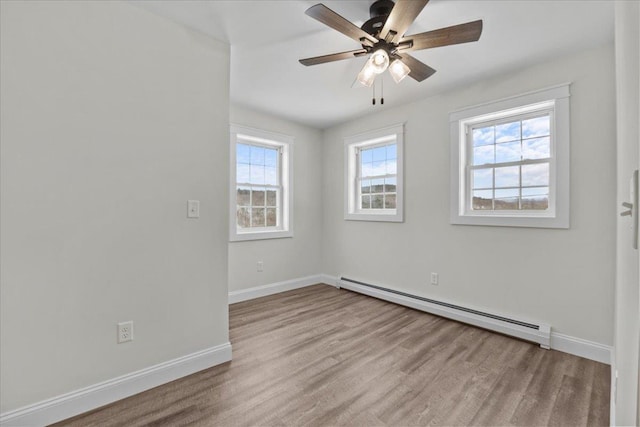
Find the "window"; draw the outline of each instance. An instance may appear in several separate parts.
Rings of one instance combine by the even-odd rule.
[[[452,202],[451,223],[459,224],[562,228],[569,228],[569,85],[556,87],[463,110],[451,114],[452,152]]]
[[[237,126],[231,126],[231,213],[230,240],[235,241],[288,237],[292,237],[291,218],[291,178],[290,163],[292,147],[292,138],[290,137]]]
[[[346,181],[345,219],[356,220],[402,222],[402,194],[403,124],[347,138],[345,139]]]

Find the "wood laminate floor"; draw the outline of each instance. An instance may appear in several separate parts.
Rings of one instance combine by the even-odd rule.
[[[209,426],[394,425],[555,425],[560,426],[609,425],[610,366],[556,351],[542,350],[539,346],[376,299],[324,285],[317,285],[230,306],[230,336],[233,348],[233,361],[189,376],[58,424],[62,426],[171,426],[186,425]]]

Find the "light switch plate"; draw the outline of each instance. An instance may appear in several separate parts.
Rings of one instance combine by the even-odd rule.
[[[199,200],[188,200],[188,210],[187,217],[190,218],[199,218],[200,216],[200,204]]]

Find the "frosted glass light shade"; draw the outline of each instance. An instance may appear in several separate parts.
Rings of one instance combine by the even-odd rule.
[[[374,73],[380,74],[386,70],[389,65],[389,56],[387,52],[383,49],[378,49],[372,54],[371,58],[371,65]]]
[[[398,83],[406,77],[411,71],[409,67],[400,60],[396,58],[389,67],[389,71],[394,81]]]
[[[377,75],[374,70],[372,63],[372,58],[369,58],[360,72],[357,77],[358,82],[362,84],[363,86],[370,87],[373,83]]]

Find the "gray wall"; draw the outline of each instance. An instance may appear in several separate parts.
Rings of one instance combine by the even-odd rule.
[[[1,11],[1,263],[1,413],[228,341],[227,280],[228,120],[229,46],[206,38],[129,4],[118,2],[1,2]],[[116,345],[116,322],[134,320],[136,341]],[[186,199],[201,200],[201,219],[186,219]]]
[[[289,238],[233,242],[229,242],[229,291],[235,291],[321,273],[322,194],[321,190],[322,162],[322,132],[317,130],[293,123],[276,117],[237,106],[231,106],[231,123],[244,126],[291,136],[295,138],[293,145],[293,237]],[[263,272],[257,272],[257,261],[261,261],[265,264]]]
[[[327,130],[324,136],[324,222],[323,235],[324,273],[368,281],[415,294],[454,302],[519,318],[548,322],[557,332],[608,345],[612,345],[613,291],[615,256],[615,193],[615,144],[614,59],[612,45],[475,83],[446,94],[395,108],[390,105],[393,88],[389,88],[388,102],[383,109],[371,108],[371,115]],[[571,228],[567,230],[450,225],[449,220],[449,112],[462,108],[559,84],[571,81]],[[343,220],[344,173],[343,169],[344,137],[402,122],[405,126],[405,223],[380,223]],[[440,286],[429,285],[429,272],[440,273]]]

